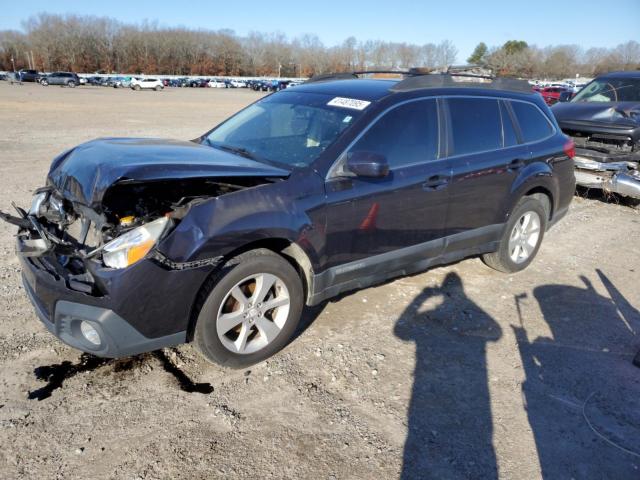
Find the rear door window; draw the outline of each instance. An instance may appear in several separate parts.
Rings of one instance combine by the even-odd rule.
[[[534,105],[529,103],[517,101],[512,101],[511,104],[521,131],[524,143],[529,143],[538,141],[547,138],[553,133],[553,129],[549,121],[543,113]]]
[[[499,106],[497,99],[473,98],[466,98],[448,98],[447,102],[449,111],[453,144],[451,155],[461,155],[494,150],[502,148],[502,130]]]

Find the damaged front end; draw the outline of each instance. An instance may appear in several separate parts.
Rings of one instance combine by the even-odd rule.
[[[18,215],[0,212],[0,218],[19,227],[17,238],[17,249],[20,256],[33,258],[38,257],[55,275],[62,275],[71,289],[94,295],[100,295],[100,285],[96,283],[91,271],[97,268],[122,269],[134,264],[149,254],[158,242],[174,228],[193,206],[209,199],[265,183],[267,179],[249,177],[217,179],[204,178],[154,181],[150,182],[120,181],[106,191],[98,209],[68,200],[52,186],[40,188],[34,194],[29,211],[14,206]],[[165,265],[171,266],[173,262],[157,253],[154,258]]]
[[[606,132],[597,132],[592,125],[590,131],[582,131],[569,129],[564,132],[572,137],[576,145],[576,155],[574,159],[576,170],[576,183],[584,187],[600,189],[608,193],[615,193],[627,197],[640,199],[640,142],[636,142],[630,134],[617,134]]]
[[[572,138],[576,146],[575,165],[575,173],[577,185],[640,200],[640,104],[612,104],[602,105],[565,103],[554,106],[553,111],[564,133]]]
[[[20,259],[25,290],[45,327],[69,346],[100,356],[113,357],[135,354],[185,342],[193,304],[200,287],[222,257],[185,258],[178,262],[164,256],[160,251],[163,240],[176,234],[175,229],[195,207],[223,196],[275,182],[288,176],[290,172],[237,157],[189,142],[108,139],[87,143],[54,159],[45,187],[36,190],[28,210],[15,206],[15,214],[0,213],[0,218],[18,227],[16,246]]]

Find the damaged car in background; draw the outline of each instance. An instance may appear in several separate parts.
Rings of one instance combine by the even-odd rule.
[[[59,155],[52,163],[44,186],[35,192],[29,210],[15,206],[16,214],[1,213],[2,218],[18,227],[17,246],[25,291],[46,328],[69,346],[98,356],[119,357],[192,342],[208,360],[232,367],[243,367],[264,360],[284,347],[295,334],[304,305],[315,305],[339,294],[477,254],[492,268],[511,273],[525,269],[535,258],[547,228],[566,215],[575,187],[572,141],[563,134],[542,98],[525,82],[495,78],[483,83],[454,81],[449,74],[425,75],[406,71],[404,80],[360,79],[356,73],[328,76],[264,97],[193,141],[107,138],[87,142]]]
[[[606,193],[614,193],[631,199],[640,200],[640,72],[614,72],[598,77],[588,84],[569,102],[558,103],[551,108],[562,130],[574,140],[576,147],[576,184],[584,187],[602,190]]]

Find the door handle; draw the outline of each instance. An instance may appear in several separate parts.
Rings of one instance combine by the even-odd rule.
[[[513,159],[508,165],[508,170],[511,171],[515,171],[523,167],[525,164],[524,160],[520,159]]]
[[[426,180],[422,185],[423,190],[437,190],[446,186],[449,182],[449,177],[444,175],[433,175]]]

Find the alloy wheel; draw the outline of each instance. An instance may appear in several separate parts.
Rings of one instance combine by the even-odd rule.
[[[540,232],[541,220],[539,214],[533,211],[527,211],[522,215],[514,225],[509,238],[509,255],[513,263],[520,264],[526,261],[534,251],[540,239]]]
[[[238,282],[225,296],[219,308],[216,320],[216,327],[219,339],[224,347],[235,354],[248,354],[255,353],[273,342],[287,322],[290,308],[290,298],[288,289],[282,279],[275,275],[267,273],[256,273]]]

